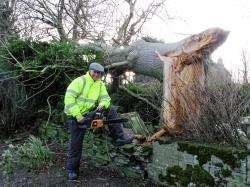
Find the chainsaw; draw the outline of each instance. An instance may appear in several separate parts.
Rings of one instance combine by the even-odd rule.
[[[125,118],[108,119],[104,116],[104,112],[102,111],[93,111],[91,112],[90,112],[84,115],[84,118],[85,116],[87,123],[87,125],[88,127],[90,123],[90,129],[96,129],[102,127],[103,125],[110,124],[126,122],[129,120]]]

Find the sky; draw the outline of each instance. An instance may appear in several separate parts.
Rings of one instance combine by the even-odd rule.
[[[145,33],[163,40],[167,43],[176,42],[193,34],[199,33],[209,28],[218,27],[230,31],[230,33],[227,39],[212,55],[212,59],[216,61],[220,58],[222,58],[225,67],[232,73],[235,79],[238,75],[240,70],[242,70],[241,58],[242,50],[246,50],[247,56],[250,60],[250,0],[168,0],[166,10],[171,19],[164,20],[159,17],[156,17],[147,24],[144,28]],[[161,13],[164,15],[165,11]],[[156,25],[153,28],[152,25]]]

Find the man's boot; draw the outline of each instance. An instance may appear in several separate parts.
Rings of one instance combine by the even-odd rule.
[[[117,146],[121,146],[122,145],[131,143],[133,141],[133,137],[132,137],[125,133],[123,127],[122,123],[117,123],[113,124],[110,124],[108,125],[111,136],[115,138],[115,143]],[[115,108],[116,107],[110,107],[109,111],[108,112],[108,119],[117,119],[117,112]]]
[[[133,136],[129,136],[129,135],[123,132],[123,133],[119,135],[115,142],[117,146],[122,146],[123,145],[132,143],[132,142],[134,138]]]
[[[68,175],[68,180],[72,181],[76,180],[78,176],[77,175],[75,172],[69,172]]]
[[[122,124],[118,123],[116,124],[110,124],[109,127],[111,138],[112,136],[115,141],[115,145],[120,146],[125,145],[123,144],[128,144],[132,142],[134,138],[133,136],[129,135],[128,134],[124,132],[124,130],[122,126]]]

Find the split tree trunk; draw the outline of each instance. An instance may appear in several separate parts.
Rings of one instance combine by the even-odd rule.
[[[186,52],[188,56],[194,51],[200,50],[205,55],[204,58],[208,59],[210,54],[227,39],[228,32],[218,28],[213,28],[203,32],[199,34],[188,37],[178,42],[169,44],[163,43],[155,43],[147,42],[143,40],[139,40],[132,44],[128,47],[122,48],[117,48],[109,49],[106,61],[107,61],[106,66],[108,68],[118,68],[124,71],[131,70],[138,74],[141,74],[156,78],[161,81],[163,81],[163,63],[157,56],[155,52],[156,51],[163,55],[168,54],[167,56],[177,56],[181,54],[182,59]]]
[[[159,43],[152,43],[140,40],[131,45],[131,46],[124,49],[119,49],[111,50],[107,60],[110,64],[106,64],[106,68],[114,69],[119,69],[120,73],[121,71],[132,70],[137,74],[141,74],[153,77],[163,82],[163,93],[164,91],[162,106],[162,121],[164,128],[159,131],[149,139],[153,140],[166,132],[171,133],[171,132],[178,133],[182,132],[181,123],[184,121],[181,119],[187,119],[188,112],[199,112],[199,109],[197,108],[195,94],[191,91],[193,86],[202,86],[205,84],[210,57],[211,53],[227,39],[228,32],[218,28],[213,28],[189,37],[179,42],[171,44]],[[224,72],[216,72],[219,73],[227,73],[226,69]],[[187,110],[185,105],[188,105],[189,111]],[[183,94],[186,98],[182,98]],[[158,56],[156,53],[157,50]]]

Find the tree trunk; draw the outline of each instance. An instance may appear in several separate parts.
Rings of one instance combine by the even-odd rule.
[[[213,28],[189,37],[179,42],[171,44],[159,43],[151,43],[141,40],[137,41],[128,48],[112,51],[108,56],[108,60],[110,64],[105,67],[118,69],[121,71],[132,70],[137,74],[141,74],[153,77],[163,82],[163,93],[164,91],[162,106],[162,124],[165,126],[148,140],[153,140],[164,134],[165,132],[170,133],[181,133],[182,131],[181,125],[184,121],[190,124],[188,116],[189,111],[190,112],[199,114],[198,106],[196,103],[196,94],[192,91],[194,87],[202,87],[205,83],[208,74],[207,74],[211,53],[226,40],[229,33],[218,28]]]
[[[151,141],[157,138],[165,133],[169,133],[180,134],[183,130],[182,125],[187,124],[191,125],[192,120],[189,114],[190,112],[199,116],[199,109],[196,97],[198,97],[195,90],[200,89],[204,86],[206,78],[207,62],[210,55],[216,47],[224,41],[227,37],[227,33],[221,30],[215,29],[211,30],[208,30],[200,34],[194,36],[185,40],[182,49],[178,51],[179,48],[176,48],[177,50],[165,52],[163,56],[158,54],[159,59],[164,63],[163,68],[163,88],[162,117],[162,123],[164,128],[161,129],[148,140]]]
[[[156,78],[161,81],[163,81],[163,63],[157,56],[155,52],[157,51],[161,54],[170,57],[178,56],[182,58],[186,57],[192,54],[198,50],[203,59],[209,59],[211,53],[227,39],[228,32],[218,28],[213,28],[196,35],[191,36],[178,42],[170,44],[162,43],[155,43],[147,42],[143,40],[139,40],[127,47],[123,49],[111,49],[107,56],[108,56],[107,61],[108,63],[106,64],[107,68],[117,68],[116,63],[127,62],[127,64],[122,66],[118,65],[120,70],[122,67],[124,71],[129,69],[138,74],[141,74]],[[190,59],[197,57],[190,56]]]
[[[13,30],[14,19],[13,14],[15,2],[15,0],[3,0],[0,5],[0,39],[1,41],[5,41],[7,38],[13,31],[12,28]],[[1,42],[0,44],[1,46]]]

